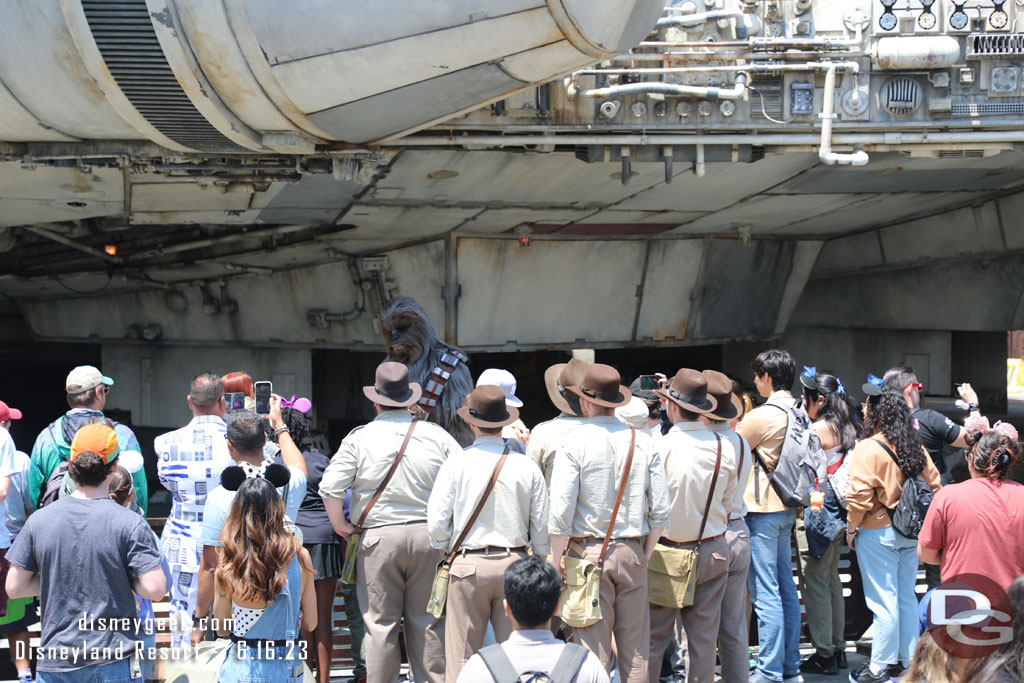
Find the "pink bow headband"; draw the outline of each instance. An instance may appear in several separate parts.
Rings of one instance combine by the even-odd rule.
[[[291,407],[303,413],[308,413],[312,406],[311,401],[307,398],[298,398],[294,394],[290,400],[282,400],[281,407]]]
[[[969,430],[981,432],[983,434],[991,430],[1005,436],[1013,441],[1017,441],[1019,438],[1016,428],[1011,424],[1000,421],[997,421],[994,426],[990,426],[988,418],[983,416],[971,416],[965,420],[964,427]]]

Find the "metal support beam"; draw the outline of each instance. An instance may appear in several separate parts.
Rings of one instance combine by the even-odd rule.
[[[21,228],[37,235],[93,256],[114,264],[120,264],[124,260],[119,256],[109,254],[101,250],[74,240],[52,230],[36,226],[23,225]]]

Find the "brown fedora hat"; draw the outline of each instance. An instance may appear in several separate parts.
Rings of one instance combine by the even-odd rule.
[[[739,397],[732,392],[732,381],[726,374],[713,370],[704,370],[703,374],[707,381],[707,391],[717,402],[717,407],[709,415],[727,420],[737,417],[742,411],[742,403]]]
[[[519,415],[518,409],[507,405],[504,391],[500,387],[492,385],[482,385],[475,389],[467,396],[465,405],[455,412],[466,422],[479,427],[492,428],[502,427],[515,421]]]
[[[620,373],[609,365],[596,363],[587,368],[585,375],[579,384],[565,387],[569,391],[589,401],[601,406],[614,408],[627,404],[632,395],[628,388],[622,385]]]
[[[708,395],[708,381],[701,372],[691,369],[680,369],[673,378],[669,388],[655,390],[658,394],[672,401],[681,407],[689,411],[703,414],[710,413],[717,408],[718,403],[714,398]]]
[[[366,397],[373,402],[384,406],[400,408],[410,406],[416,403],[422,395],[422,388],[418,383],[410,382],[408,367],[401,363],[388,361],[380,364],[376,370],[374,386],[363,386],[363,392]]]
[[[586,362],[573,357],[568,363],[561,363],[550,366],[544,373],[544,382],[549,398],[555,407],[567,415],[579,416],[578,412],[573,409],[562,395],[560,390],[569,386],[576,385],[582,381],[588,366]]]

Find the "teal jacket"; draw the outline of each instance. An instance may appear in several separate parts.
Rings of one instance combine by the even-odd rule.
[[[47,481],[56,468],[70,456],[70,443],[75,432],[90,418],[103,415],[100,411],[79,409],[65,414],[42,430],[38,436],[32,449],[27,496],[34,509],[38,507],[39,499]],[[133,450],[141,452],[137,438],[128,426],[115,422],[114,427],[118,440],[120,450]],[[144,516],[148,506],[148,488],[143,469],[142,476],[134,476],[135,499]]]

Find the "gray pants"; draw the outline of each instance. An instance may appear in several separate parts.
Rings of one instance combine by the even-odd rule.
[[[744,520],[740,518],[729,522],[725,537],[729,552],[728,576],[725,595],[722,602],[722,611],[718,637],[719,654],[721,661],[721,676],[723,681],[730,683],[747,680],[749,673],[749,597],[747,584],[750,562],[750,547],[749,530]]]
[[[820,559],[810,557],[803,520],[797,520],[796,535],[799,552],[799,566],[800,588],[803,598],[811,640],[820,655],[827,656],[845,650],[845,608],[838,566],[844,540],[842,533],[834,540]]]

